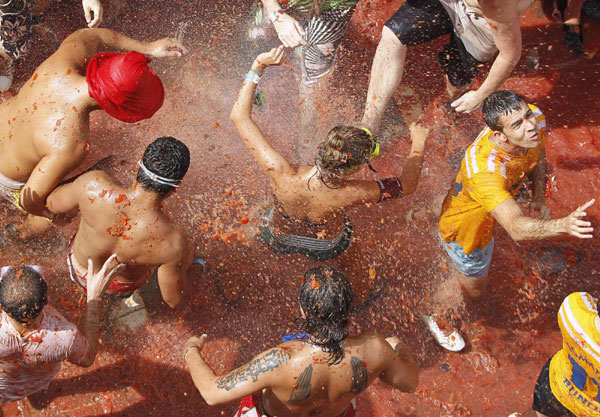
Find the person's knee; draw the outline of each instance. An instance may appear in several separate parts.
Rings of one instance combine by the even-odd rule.
[[[390,54],[394,56],[401,56],[406,52],[406,47],[392,30],[385,25],[382,31],[382,36],[378,48],[385,50]]]
[[[460,282],[467,295],[471,298],[476,298],[482,296],[486,292],[487,286],[487,274],[483,276],[479,277],[472,277],[458,273]]]

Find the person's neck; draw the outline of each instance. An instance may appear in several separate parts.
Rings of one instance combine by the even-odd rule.
[[[490,135],[490,140],[494,146],[506,153],[517,156],[524,156],[527,152],[527,148],[521,147],[513,144],[507,141],[500,141],[495,138],[494,135]]]
[[[21,336],[25,336],[27,334],[38,330],[41,324],[43,311],[29,324],[25,325],[13,319],[9,315],[8,320],[13,327]]]
[[[129,195],[129,198],[133,204],[139,207],[145,207],[151,209],[159,210],[161,204],[166,196],[157,193],[148,191],[143,188],[137,181],[127,194]]]
[[[79,92],[80,99],[79,103],[80,111],[89,113],[95,110],[100,110],[101,108],[97,101],[89,95],[88,85],[86,77],[82,77],[82,78],[77,87]]]

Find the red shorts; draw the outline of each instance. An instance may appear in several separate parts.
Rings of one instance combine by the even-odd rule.
[[[272,417],[265,413],[260,413],[259,409],[260,399],[259,394],[253,394],[242,399],[240,405],[239,409],[233,417]],[[355,417],[356,411],[354,401],[352,401],[351,406],[343,413],[339,417]]]
[[[151,273],[147,273],[138,280],[134,282],[122,283],[113,278],[111,281],[106,292],[109,294],[115,294],[124,296],[129,295],[146,283]],[[71,249],[67,258],[67,262],[69,269],[71,279],[82,287],[85,291],[87,287],[87,269],[80,265],[75,258],[72,250]]]

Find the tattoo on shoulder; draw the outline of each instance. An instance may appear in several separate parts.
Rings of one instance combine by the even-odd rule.
[[[273,370],[277,368],[282,364],[287,363],[290,356],[288,353],[280,349],[273,349],[271,350],[247,363],[247,364],[216,380],[217,386],[220,389],[224,389],[228,391],[236,387],[241,383],[251,380],[255,383],[258,379],[259,375]]]
[[[296,385],[292,391],[289,400],[290,403],[295,403],[300,402],[306,399],[310,396],[311,392],[311,378],[313,369],[313,365],[311,363],[301,374],[298,378]]]
[[[351,357],[351,365],[353,373],[352,380],[351,392],[357,394],[363,391],[367,388],[368,384],[368,377],[366,368],[366,364],[360,359],[356,357]]]

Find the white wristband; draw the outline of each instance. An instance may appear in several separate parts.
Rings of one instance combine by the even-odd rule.
[[[281,15],[285,14],[285,10],[284,9],[280,7],[280,8],[273,12],[269,15],[269,19],[270,19],[272,23],[278,22]]]
[[[247,73],[245,76],[245,80],[259,85],[260,77],[255,74]]]

